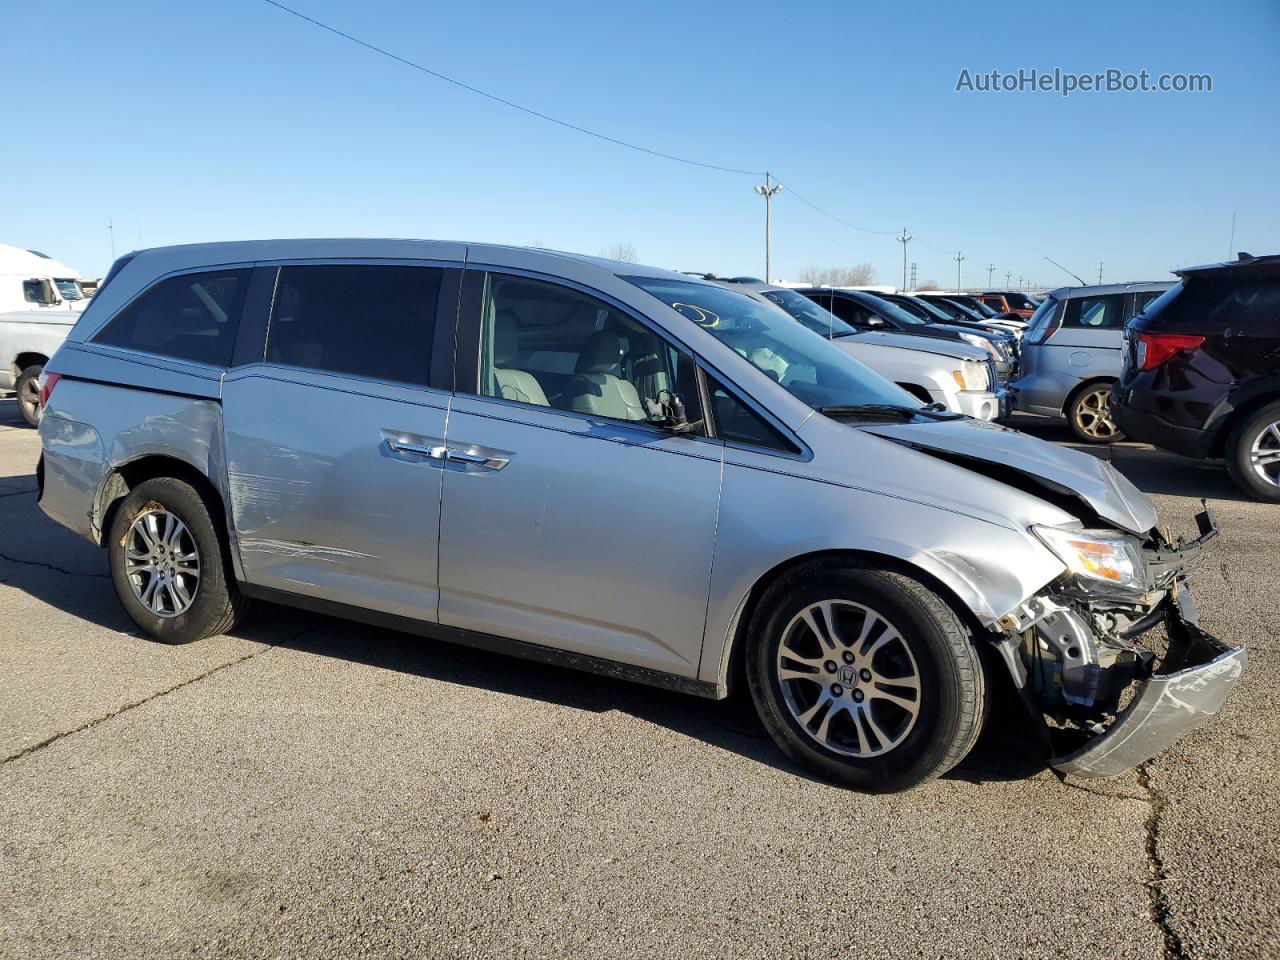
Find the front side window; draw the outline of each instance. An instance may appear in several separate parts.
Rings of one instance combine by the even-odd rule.
[[[487,278],[483,310],[481,394],[492,397],[599,417],[632,422],[668,422],[679,406],[689,421],[697,420],[698,395],[695,366],[687,355],[616,307],[566,286],[491,272]]]
[[[158,283],[118,314],[93,338],[92,342],[217,366],[227,366],[230,362],[241,308],[251,272],[248,268],[210,271],[171,277]]]
[[[50,288],[46,282],[39,280],[25,280],[23,284],[24,301],[28,302],[47,305],[53,302]]]
[[[764,448],[792,452],[797,452],[793,444],[771,425],[752,410],[731,391],[713,378],[708,378],[708,385],[717,436],[728,441]]]
[[[417,385],[428,384],[436,314],[444,270],[433,267],[378,265],[309,265],[284,267],[280,270],[268,329],[266,359],[273,363]]]
[[[1123,303],[1124,297],[1121,293],[1103,296],[1087,297],[1079,297],[1068,300],[1062,323],[1063,327],[1087,329],[1118,329],[1123,326]]]
[[[860,362],[844,350],[809,331],[778,307],[718,286],[658,277],[624,277],[716,338],[813,409],[850,404],[882,403],[919,407],[919,401]]]

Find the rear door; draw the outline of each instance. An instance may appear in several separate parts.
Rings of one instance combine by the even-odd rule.
[[[260,335],[240,338],[250,352],[225,378],[223,397],[228,485],[232,524],[245,578],[251,584],[423,620],[437,619],[437,548],[443,443],[451,384],[452,338],[459,270],[439,264],[366,262],[354,263],[294,263],[258,268],[244,325],[259,324]]]
[[[677,436],[649,422],[659,400],[682,397],[691,421],[701,420],[699,392],[692,359],[623,306],[572,285],[505,272],[468,270],[460,318],[458,388],[449,418],[440,533],[440,621],[444,624],[687,677],[696,676],[701,648],[718,511],[723,446],[699,433]]]

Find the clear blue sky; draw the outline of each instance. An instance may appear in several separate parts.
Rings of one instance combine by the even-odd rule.
[[[985,283],[987,263],[1045,284],[1068,280],[1042,259],[1046,253],[1092,279],[1101,258],[1107,280],[1161,278],[1171,266],[1225,258],[1236,212],[1236,249],[1280,253],[1280,4],[1273,0],[1220,3],[828,2],[756,3],[444,2],[285,0],[309,15],[482,88],[603,133],[716,164],[773,172],[803,195],[847,220],[881,230],[908,230],[936,247],[965,252],[965,285]],[[596,253],[619,241],[633,243],[643,263],[734,274],[763,272],[763,201],[751,192],[756,178],[703,170],[627,151],[512,111],[387,60],[255,0],[73,2],[0,0],[0,59],[7,132],[0,140],[0,241],[41,249],[93,276],[110,265],[108,219],[114,219],[117,250],[201,240],[296,236],[396,236],[500,241]],[[774,275],[795,279],[805,266],[871,262],[884,283],[901,279],[901,247],[890,237],[856,232],[825,219],[783,191],[774,204]],[[960,71],[1105,70],[1211,73],[1213,93],[976,94],[953,91]],[[954,284],[952,255],[911,244],[921,279]]]

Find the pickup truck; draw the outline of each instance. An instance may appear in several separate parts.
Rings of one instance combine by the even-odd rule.
[[[80,311],[37,311],[0,312],[0,393],[16,392],[22,417],[32,426],[38,426],[40,401],[38,379],[46,363],[62,343],[80,315]]]

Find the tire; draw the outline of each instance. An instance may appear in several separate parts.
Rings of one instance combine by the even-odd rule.
[[[935,593],[913,577],[847,562],[827,561],[804,565],[784,575],[763,594],[749,625],[746,654],[748,686],[762,722],[781,750],[796,763],[838,784],[866,792],[899,792],[944,773],[960,762],[977,742],[986,708],[986,680],[970,634],[950,607]],[[914,670],[916,693],[895,680],[909,678]],[[831,611],[836,630],[827,632],[824,608]],[[905,708],[886,698],[888,693],[911,703]],[[836,643],[818,647],[834,634]]]
[[[230,575],[229,552],[201,495],[189,483],[167,476],[146,481],[134,488],[115,512],[109,533],[108,547],[110,572],[119,600],[135,623],[152,639],[169,644],[184,644],[229,631],[248,606]],[[177,553],[177,561],[148,545],[163,541],[165,532],[173,531],[167,543]],[[169,527],[169,517],[178,522]]]
[[[1068,424],[1075,437],[1083,442],[1096,444],[1111,443],[1125,439],[1125,435],[1116,425],[1110,413],[1109,403],[1111,390],[1114,384],[1107,381],[1096,381],[1083,386],[1072,396],[1066,411]]]
[[[28,367],[22,370],[15,384],[19,409],[25,421],[32,427],[38,427],[40,410],[38,378],[43,370],[43,365],[37,364]]]
[[[1280,502],[1280,402],[1274,402],[1259,409],[1239,423],[1229,434],[1226,449],[1226,464],[1231,477],[1242,490],[1259,500]]]

